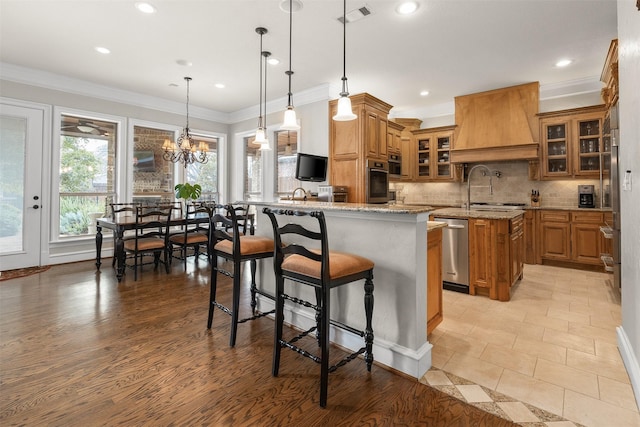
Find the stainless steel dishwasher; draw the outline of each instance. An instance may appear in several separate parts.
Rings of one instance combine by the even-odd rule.
[[[435,217],[434,220],[439,221],[446,222],[448,226],[443,229],[442,254],[442,268],[443,288],[449,290],[465,293],[469,294],[469,267],[468,244],[468,219],[463,219],[441,218]]]

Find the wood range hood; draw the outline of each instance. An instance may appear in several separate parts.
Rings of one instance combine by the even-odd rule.
[[[451,163],[472,163],[492,161],[525,160],[537,159],[539,152],[539,131],[537,114],[539,110],[539,82],[525,84],[457,97],[455,99],[455,116],[456,128],[450,158]]]

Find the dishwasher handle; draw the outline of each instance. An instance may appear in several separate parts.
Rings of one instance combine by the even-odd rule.
[[[449,224],[448,223],[447,228],[454,229],[465,229],[465,226],[463,225],[459,225]]]

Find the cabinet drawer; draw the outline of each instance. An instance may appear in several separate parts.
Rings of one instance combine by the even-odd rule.
[[[592,212],[576,211],[572,211],[571,214],[571,221],[578,223],[584,223],[603,224],[603,214],[600,212]]]
[[[569,222],[570,216],[570,212],[566,211],[540,211],[540,220],[543,222]]]

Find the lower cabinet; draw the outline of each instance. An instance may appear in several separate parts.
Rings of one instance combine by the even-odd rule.
[[[513,219],[491,219],[469,218],[469,293],[474,296],[477,292],[488,293],[489,298],[504,301],[510,301],[510,288],[518,280],[522,278],[524,255],[524,220],[523,215]]]
[[[436,326],[440,324],[443,318],[442,299],[442,229],[439,228],[428,231],[427,236],[427,336],[431,333]]]
[[[581,265],[588,266],[602,266],[601,253],[606,252],[600,227],[604,225],[605,213],[598,211],[583,211],[541,210],[539,213],[540,263],[547,261],[564,263],[577,267]]]

